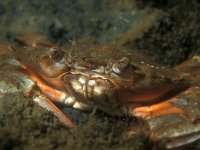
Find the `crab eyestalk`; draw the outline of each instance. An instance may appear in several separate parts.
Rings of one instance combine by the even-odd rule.
[[[69,69],[68,65],[65,63],[64,52],[62,50],[55,47],[51,48],[51,49],[49,53],[50,54],[39,59],[39,68],[41,72],[41,74],[45,76],[50,78],[54,78],[57,77],[63,73],[68,71]]]

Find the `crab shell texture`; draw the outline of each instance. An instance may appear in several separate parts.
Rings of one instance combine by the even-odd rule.
[[[175,142],[169,142],[166,147],[170,148],[189,143],[199,138],[199,124],[193,124],[193,122],[199,119],[198,115],[200,111],[198,107],[200,103],[198,98],[199,92],[198,87],[194,84],[194,78],[198,79],[197,75],[192,76],[193,80],[190,79],[190,75],[186,65],[175,68],[167,68],[154,63],[144,56],[132,50],[128,50],[123,48],[115,48],[107,46],[99,46],[91,47],[72,45],[64,48],[49,41],[46,37],[40,36],[24,36],[16,39],[22,45],[11,48],[15,56],[23,65],[22,72],[31,76],[34,81],[36,75],[37,77],[36,81],[41,82],[50,87],[63,93],[65,93],[56,97],[45,89],[41,90],[47,97],[54,101],[58,101],[72,107],[83,110],[89,110],[95,107],[111,115],[124,116],[136,116],[147,121],[152,132],[152,136],[156,139],[168,138],[175,139]],[[161,125],[171,120],[171,116],[177,120],[177,117],[182,119],[172,124],[166,124],[166,128],[165,132],[161,132]],[[181,132],[189,127],[181,126],[181,130],[176,128],[184,122],[188,122],[188,126],[192,128],[189,132]],[[172,131],[173,125],[173,133],[167,134]],[[195,109],[195,115],[192,110]],[[43,86],[38,86],[42,89]]]
[[[37,38],[37,40],[27,40],[21,39],[22,43],[26,45],[26,47],[16,52],[19,57],[19,60],[25,65],[33,70],[47,82],[51,86],[60,90],[64,90],[68,97],[68,99],[74,99],[74,101],[78,101],[82,109],[96,106],[100,109],[109,114],[122,116],[125,115],[134,115],[133,109],[142,106],[148,106],[159,102],[165,100],[169,97],[186,88],[189,87],[189,83],[184,78],[186,74],[175,70],[162,67],[156,64],[134,51],[124,49],[120,49],[104,46],[90,48],[82,46],[71,46],[67,48],[60,48],[43,37]],[[22,52],[25,57],[21,58]]]

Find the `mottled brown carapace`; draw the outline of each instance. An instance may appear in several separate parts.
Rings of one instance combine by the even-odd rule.
[[[191,87],[198,85],[198,70],[194,70],[195,66],[198,66],[200,61],[194,61],[198,56],[195,57],[191,60],[175,68],[167,68],[154,63],[144,56],[134,51],[121,48],[115,48],[107,46],[96,46],[90,47],[74,45],[67,47],[61,47],[49,41],[46,37],[33,35],[30,35],[16,38],[21,45],[10,48],[15,56],[24,66],[18,69],[37,83],[38,90],[46,96],[46,102],[38,101],[38,103],[47,109],[53,111],[67,128],[71,128],[75,125],[56,107],[53,102],[59,102],[77,109],[86,110],[90,110],[95,107],[111,115],[124,116],[135,116],[144,119],[150,119],[159,116],[173,114],[177,114],[183,116],[187,116],[187,113],[180,107],[174,104],[176,100],[176,96]]]

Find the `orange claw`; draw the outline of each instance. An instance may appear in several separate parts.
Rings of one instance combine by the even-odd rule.
[[[154,117],[163,115],[172,114],[179,114],[185,116],[186,116],[185,112],[180,108],[177,107],[170,102],[176,98],[174,98],[169,100],[168,100],[160,103],[148,106],[141,107],[135,108],[132,110],[133,115],[135,115],[135,116],[148,119]]]
[[[37,82],[37,85],[40,89],[43,94],[47,96],[48,97],[41,97],[43,96],[35,97],[34,100],[36,102],[42,107],[49,111],[50,111],[57,116],[60,121],[65,127],[69,129],[74,127],[75,126],[73,122],[68,118],[66,116],[51,100],[53,100],[59,102],[63,102],[66,98],[67,95],[63,92],[52,88],[45,83],[39,76],[27,67],[24,66],[23,68],[19,68],[19,70],[29,76],[30,76],[31,79]]]
[[[60,91],[50,87],[51,86],[47,85],[47,83],[41,79],[42,78],[27,67],[25,65],[23,68],[19,68],[20,71],[29,76],[32,80],[36,81],[37,85],[42,93],[48,97],[50,99],[54,101],[62,103],[66,98],[67,97],[66,93],[65,93],[62,91]]]

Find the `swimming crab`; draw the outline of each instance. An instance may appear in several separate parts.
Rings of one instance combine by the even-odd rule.
[[[99,46],[91,47],[72,45],[68,47],[61,47],[49,41],[46,37],[33,35],[17,37],[18,46],[1,46],[5,49],[9,50],[9,54],[13,56],[17,62],[21,64],[16,67],[16,70],[24,74],[35,83],[35,87],[29,94],[36,95],[40,94],[33,99],[40,105],[48,110],[52,111],[67,128],[74,128],[74,123],[66,116],[62,112],[53,102],[58,102],[77,109],[84,110],[90,110],[95,107],[110,115],[123,116],[133,116],[147,121],[150,127],[152,139],[157,139],[165,137],[169,138],[173,137],[173,141],[168,144],[168,148],[174,147],[192,142],[199,138],[200,127],[198,114],[200,113],[200,102],[199,77],[200,57],[196,56],[190,60],[174,68],[167,68],[154,63],[144,56],[132,50],[121,48],[115,48],[107,46]],[[172,131],[170,123],[171,119],[179,125],[186,121],[188,124],[187,128],[178,128],[185,131],[192,127],[189,132],[178,135],[174,133],[169,135]],[[45,97],[40,97],[41,92]],[[179,134],[181,131],[174,131]]]

